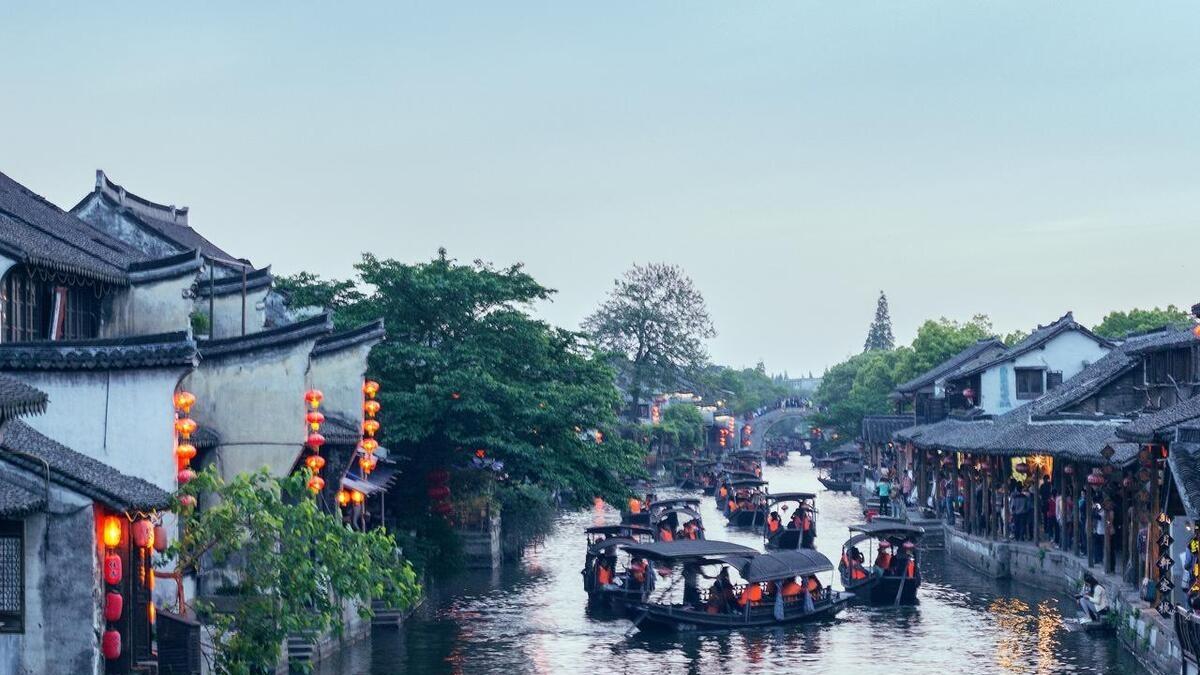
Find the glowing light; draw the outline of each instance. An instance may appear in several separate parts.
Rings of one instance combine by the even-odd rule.
[[[174,406],[185,415],[190,414],[190,411],[196,400],[195,396],[191,393],[186,391],[180,391],[174,395]]]
[[[107,516],[104,521],[103,526],[103,540],[106,546],[110,548],[116,547],[121,543],[122,535],[122,528],[120,519],[115,516]]]

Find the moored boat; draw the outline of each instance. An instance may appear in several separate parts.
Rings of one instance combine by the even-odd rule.
[[[926,530],[920,527],[893,521],[877,521],[849,526],[851,536],[843,545],[839,570],[844,588],[855,593],[857,597],[878,605],[916,604],[921,578],[916,546]],[[863,545],[870,550],[873,543],[879,551],[869,567],[862,552]]]
[[[626,550],[627,546],[654,542],[651,528],[635,525],[624,524],[589,527],[585,529],[587,548],[584,567],[581,571],[585,591],[588,595],[589,604],[615,610],[625,607],[627,603],[641,601],[643,589],[631,582],[630,563],[632,559]]]

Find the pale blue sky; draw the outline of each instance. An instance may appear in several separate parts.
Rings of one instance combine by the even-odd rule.
[[[771,370],[816,371],[861,348],[879,289],[887,290],[899,339],[907,341],[924,318],[987,312],[1004,331],[1052,320],[1070,308],[1090,324],[1110,308],[1199,301],[1200,187],[1200,12],[1193,3],[950,2],[477,3],[199,3],[167,10],[162,3],[5,3],[0,13],[0,169],[68,209],[91,188],[95,168],[149,199],[190,206],[194,225],[218,244],[284,273],[305,269],[345,277],[363,249],[410,261],[430,258],[441,244],[462,260],[524,261],[539,280],[561,292],[541,313],[572,328],[603,298],[611,279],[635,261],[665,260],[686,266],[707,297],[720,334],[710,345],[715,360],[742,366],[763,358]]]

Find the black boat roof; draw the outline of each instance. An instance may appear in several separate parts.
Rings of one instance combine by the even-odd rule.
[[[910,540],[916,540],[923,536],[926,531],[922,527],[896,522],[876,522],[858,524],[849,526],[849,531],[854,534],[844,543],[843,547],[854,545],[868,539],[878,539],[893,536],[898,536]]]
[[[683,514],[691,517],[696,520],[701,520],[701,514],[696,510],[691,508],[680,506],[665,509],[655,514],[656,519],[661,520],[671,514]]]
[[[730,485],[734,487],[755,486],[760,486],[765,485],[769,482],[758,478],[742,478],[730,482]]]
[[[625,535],[626,533],[635,534],[642,534],[653,535],[653,530],[647,526],[628,524],[616,524],[612,525],[591,526],[585,529],[585,534]]]
[[[782,492],[778,493],[770,493],[766,495],[768,503],[774,503],[786,501],[798,501],[815,500],[817,495],[815,493],[803,492]]]
[[[628,546],[627,550],[633,555],[668,562],[712,558],[717,559],[727,556],[752,555],[758,553],[755,549],[734,543],[711,540],[685,540],[670,542],[661,542]]]
[[[603,553],[609,549],[620,547],[624,547],[640,543],[636,540],[624,537],[612,537],[596,543],[588,547],[588,555],[595,556]]]
[[[763,454],[757,451],[745,450],[741,450],[730,453],[731,456],[741,458],[761,458]]]
[[[758,479],[757,475],[752,472],[744,471],[730,470],[726,469],[724,473],[728,474],[732,478],[737,478],[741,477],[748,478],[753,478]]]
[[[681,505],[693,505],[697,507],[701,504],[701,499],[693,497],[688,497],[684,498],[675,498],[659,500],[651,503],[648,507],[652,510],[659,508],[669,508]]]
[[[810,549],[799,549],[788,551],[780,551],[743,557],[739,556],[729,556],[723,560],[734,567],[745,581],[752,583],[788,578],[798,576],[815,574],[832,570],[833,566],[830,560],[818,551]]]

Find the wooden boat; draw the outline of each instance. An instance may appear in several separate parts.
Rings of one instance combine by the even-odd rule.
[[[733,511],[728,511],[726,505],[722,505],[729,526],[755,528],[764,526],[767,516],[766,506],[755,498],[764,491],[767,481],[757,478],[744,478],[728,482],[730,490],[735,494],[742,492],[748,493],[749,500],[754,506],[741,508]]]
[[[788,453],[787,448],[768,448],[765,454],[765,460],[768,465],[775,466],[781,466],[787,463]]]
[[[839,566],[843,587],[872,604],[881,605],[916,604],[921,578],[916,546],[925,532],[923,528],[898,522],[878,520],[848,527],[852,536],[843,544],[841,561]],[[914,574],[910,578],[904,570],[893,567],[885,570],[868,563],[858,547],[866,542],[869,551],[873,542],[887,542],[890,549],[897,550],[908,548],[913,561]]]
[[[646,632],[687,632],[770,627],[832,618],[844,608],[854,595],[822,586],[809,596],[772,597],[768,591],[786,581],[799,579],[803,586],[810,577],[833,570],[833,565],[824,555],[814,550],[782,551],[763,554],[748,548],[725,542],[702,542],[658,543],[630,547],[631,554],[653,561],[660,570],[669,566],[673,574],[679,570],[684,583],[683,603],[670,602],[670,591],[674,584],[663,593],[646,592],[646,599],[630,608],[629,616],[638,630]],[[763,593],[764,600],[741,605],[727,600],[729,596],[711,597],[712,588],[700,589],[697,584],[703,567],[719,566],[737,573],[743,584],[729,587],[736,598],[747,585],[757,584]]]
[[[662,537],[662,530],[665,529],[672,533],[672,538],[686,539],[684,532],[688,523],[694,523],[696,531],[696,539],[704,539],[704,527],[701,514],[699,512],[700,498],[680,498],[659,501],[652,503],[649,508],[650,524],[656,540]]]
[[[766,507],[769,519],[771,513],[780,513],[781,517],[780,529],[774,533],[770,531],[769,523],[764,523],[762,528],[765,547],[769,550],[794,550],[802,548],[812,548],[815,542],[816,522],[815,494],[804,492],[786,492],[784,493],[770,493],[766,495]],[[788,527],[790,519],[789,510],[792,514],[801,509],[807,509],[812,522],[810,529],[810,537],[806,543],[802,529]]]
[[[623,524],[590,527],[585,529],[588,547],[583,568],[581,574],[590,605],[615,610],[622,610],[628,603],[641,601],[643,589],[629,589],[627,579],[627,570],[630,557],[625,550],[628,546],[653,542],[653,532],[647,527]],[[621,582],[619,587],[603,587],[598,582],[597,565],[602,559],[608,562],[616,580]]]
[[[857,459],[852,462],[843,462],[831,468],[826,472],[822,472],[818,477],[818,481],[828,490],[838,492],[850,492],[853,483],[860,478],[861,470],[857,463]]]

